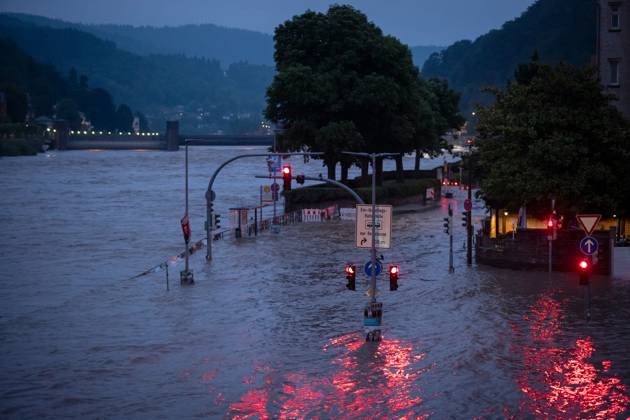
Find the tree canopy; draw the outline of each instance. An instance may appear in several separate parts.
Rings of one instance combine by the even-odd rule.
[[[352,7],[334,5],[325,14],[309,11],[281,24],[275,31],[275,57],[277,73],[267,92],[266,116],[272,121],[282,123],[285,129],[281,137],[282,147],[293,150],[304,147],[325,152],[324,160],[330,178],[334,178],[334,169],[337,162],[344,164],[345,158],[339,153],[343,150],[358,150],[372,152],[409,152],[415,150],[434,152],[441,146],[439,135],[452,124],[462,122],[456,111],[458,98],[443,82],[428,82],[421,80],[417,69],[413,64],[409,48],[394,37],[387,36],[363,14]],[[441,115],[441,111],[453,113]]]
[[[515,80],[503,90],[495,90],[496,100],[494,105],[479,109],[477,162],[481,178],[481,194],[491,206],[515,209],[524,204],[536,212],[549,211],[550,198],[556,198],[556,207],[563,212],[589,211],[607,214],[627,214],[630,209],[630,185],[627,181],[630,162],[630,125],[610,103],[611,97],[603,92],[592,69],[578,69],[566,64],[551,66],[534,61],[517,69]]]

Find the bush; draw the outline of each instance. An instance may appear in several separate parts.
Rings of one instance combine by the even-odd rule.
[[[0,156],[14,156],[31,155],[35,155],[42,150],[42,142],[37,140],[13,139],[5,139],[0,141]]]

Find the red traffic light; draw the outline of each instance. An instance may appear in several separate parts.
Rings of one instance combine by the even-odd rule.
[[[397,275],[399,273],[399,269],[398,266],[390,266],[389,270],[390,274],[395,275]]]
[[[350,265],[345,267],[345,272],[348,274],[354,274],[355,272],[355,266]]]
[[[549,219],[547,225],[549,228],[553,228],[554,226],[554,221],[553,219]]]
[[[578,265],[581,270],[583,270],[583,271],[588,269],[590,265],[588,261],[585,259],[581,259]]]
[[[290,175],[291,173],[291,167],[289,166],[283,166],[282,169],[282,173],[285,175]]]

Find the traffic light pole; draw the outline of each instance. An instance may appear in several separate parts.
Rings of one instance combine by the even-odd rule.
[[[210,221],[212,220],[213,212],[213,203],[216,195],[212,189],[215,179],[223,168],[229,164],[235,161],[243,158],[254,157],[281,156],[288,156],[321,155],[324,153],[318,152],[309,152],[307,153],[275,153],[253,154],[249,154],[239,155],[227,160],[220,165],[211,176],[205,195],[206,201],[206,219],[207,217],[206,232],[207,249],[206,259],[208,262],[212,260],[212,229]]]
[[[472,265],[472,248],[473,238],[472,215],[472,207],[471,207],[467,214],[467,265]],[[468,181],[468,199],[472,206],[472,156],[473,155],[469,155]]]
[[[190,270],[189,266],[190,244],[190,236],[185,237],[185,270],[180,272],[180,285],[190,285],[194,284],[194,278],[193,274]],[[189,224],[189,187],[188,183],[189,173],[189,155],[188,150],[189,142],[187,139],[185,142],[185,215],[185,219]]]
[[[454,271],[453,260],[453,212],[450,203],[448,207],[449,223],[449,273],[453,273]]]

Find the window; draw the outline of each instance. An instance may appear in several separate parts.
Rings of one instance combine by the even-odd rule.
[[[619,59],[609,59],[610,75],[609,81],[609,85],[611,85],[618,86],[620,82],[619,79]]]
[[[613,31],[617,31],[621,29],[620,24],[620,3],[618,2],[610,2],[609,5],[611,11],[610,26],[609,30]]]

